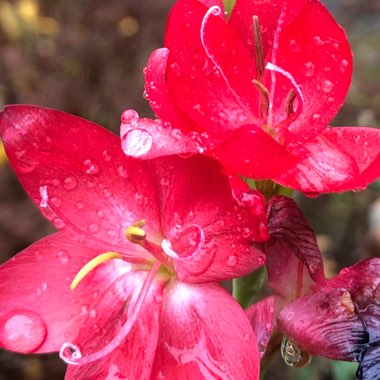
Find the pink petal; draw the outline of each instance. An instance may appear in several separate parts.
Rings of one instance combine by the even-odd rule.
[[[304,144],[302,148],[308,150],[308,156],[294,166],[294,168],[274,179],[277,182],[287,187],[305,192],[311,195],[317,195],[321,193],[337,192],[346,190],[346,184],[351,183],[359,174],[358,166],[353,157],[338,145],[337,145],[322,133],[315,141]]]
[[[77,366],[69,364],[65,379],[70,380],[82,380],[87,379],[96,380],[125,378],[136,379],[149,379],[152,365],[154,360],[159,332],[159,324],[162,300],[162,284],[155,282],[151,287],[136,321],[124,342],[111,353],[91,363]],[[79,347],[83,356],[98,351],[117,335],[122,325],[128,318],[130,314],[129,303],[139,292],[146,273],[145,271],[133,271],[121,276],[114,272],[114,278],[112,283],[107,284],[98,300],[94,309],[98,315],[94,318],[90,313],[81,327],[75,342]],[[90,282],[87,292],[91,292],[92,285]]]
[[[165,45],[169,50],[168,66],[166,74],[169,88],[179,107],[204,130],[213,135],[215,139],[223,139],[223,132],[236,128],[247,122],[248,118],[255,120],[255,113],[257,106],[258,93],[251,81],[255,78],[255,66],[248,52],[233,30],[221,16],[212,13],[219,8],[208,8],[194,0],[180,0],[174,5],[169,16],[165,38]]]
[[[165,288],[159,341],[151,377],[153,379],[164,378],[169,380],[188,379],[258,379],[259,375],[259,357],[256,340],[252,329],[243,311],[228,293],[217,285],[193,285],[177,282],[173,282]]]
[[[202,282],[217,281],[238,277],[253,271],[264,264],[265,258],[262,252],[252,247],[252,240],[263,240],[267,239],[264,208],[265,202],[263,198],[257,197],[255,207],[242,206],[233,198],[229,180],[219,163],[207,157],[199,155],[195,155],[189,159],[174,158],[170,160],[163,160],[156,167],[157,176],[163,180],[162,190],[167,189],[167,193],[160,196],[165,200],[163,212],[163,222],[164,234],[168,240],[164,243],[167,253],[172,256],[178,278],[187,282]]]
[[[351,182],[347,183],[342,183],[336,191],[345,191],[354,189],[359,190],[363,189],[370,183],[371,183],[380,177],[380,130],[377,128],[353,127],[339,127],[335,128],[328,128],[323,132],[323,136],[332,144],[338,147],[341,151],[345,152],[353,158],[359,169],[359,174],[353,178]]]
[[[260,179],[267,179],[275,177],[286,171],[294,167],[300,159],[287,151],[285,147],[276,142],[272,137],[261,129],[250,124],[239,129],[229,136],[224,143],[220,144],[215,148],[214,153],[228,170],[251,178]]]
[[[279,329],[301,348],[306,351],[312,354],[322,355],[332,359],[345,360],[354,360],[356,351],[361,344],[365,343],[367,338],[362,320],[355,312],[355,308],[350,297],[348,290],[344,288],[336,288],[329,292],[318,292],[296,300],[283,309],[277,319]]]
[[[120,131],[121,139],[121,145],[122,149],[127,156],[135,158],[141,158],[145,159],[176,154],[189,154],[197,152],[194,142],[190,138],[185,135],[178,129],[173,129],[170,124],[163,122],[158,119],[154,120],[148,119],[140,119],[135,111],[131,110],[126,110],[122,116],[122,122]]]
[[[301,87],[305,102],[302,113],[288,128],[288,134],[285,139],[286,143],[299,140],[300,136],[305,140],[313,137],[327,126],[343,103],[351,81],[352,67],[352,56],[348,41],[344,31],[335,21],[324,6],[318,0],[308,1],[298,17],[285,29],[280,34],[274,63],[290,73]],[[286,88],[277,85],[274,98],[284,101],[290,89],[289,84]],[[284,107],[278,101],[277,107]]]
[[[169,50],[165,48],[155,50],[151,55],[144,72],[145,74],[145,83],[146,97],[152,109],[159,118],[167,122],[179,129],[185,131],[196,130],[197,128],[193,121],[177,106],[175,99],[171,94],[167,84],[165,71],[166,71]]]
[[[246,310],[246,315],[250,322],[255,333],[256,339],[257,339],[260,356],[260,359],[262,359],[274,328],[274,312],[275,308],[274,305],[275,301],[273,296],[270,296],[250,306]]]
[[[125,239],[124,229],[134,222],[144,218],[148,221],[147,231],[159,231],[159,211],[154,197],[156,185],[152,182],[147,163],[126,158],[120,147],[120,140],[111,133],[91,122],[62,112],[33,106],[10,106],[0,115],[0,128],[9,159],[20,180],[33,199],[40,207],[42,212],[60,228],[65,224],[83,233],[96,240],[111,244],[109,250],[124,250],[126,254],[138,250]]]
[[[30,352],[43,352],[58,351],[64,339],[70,340],[75,337],[89,307],[93,294],[79,287],[74,293],[70,289],[70,284],[79,270],[92,258],[105,251],[104,247],[97,246],[77,236],[71,231],[62,231],[42,239],[23,251],[0,267],[0,276],[2,280],[0,284],[0,345],[7,349],[25,353]],[[107,277],[103,276],[102,280],[107,281]]]

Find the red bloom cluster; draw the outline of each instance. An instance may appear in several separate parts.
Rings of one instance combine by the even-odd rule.
[[[361,262],[328,281],[324,277],[322,260],[314,234],[292,199],[276,195],[266,203],[264,196],[241,180],[238,175],[259,181],[266,180],[311,194],[361,189],[380,175],[380,135],[377,129],[353,127],[326,127],[343,102],[350,82],[352,66],[351,53],[345,34],[318,0],[238,0],[228,19],[219,0],[178,0],[170,13],[165,38],[165,48],[153,52],[146,68],[146,96],[159,120],[142,119],[131,109],[122,114],[121,139],[93,123],[61,112],[33,106],[8,106],[0,115],[0,132],[9,160],[25,189],[58,231],[32,245],[0,267],[0,347],[23,353],[60,352],[61,358],[69,364],[66,379],[259,379],[259,359],[263,357],[274,327],[285,336],[282,350],[289,364],[307,363],[310,353],[339,359],[361,361],[358,379],[379,377],[378,289],[380,280],[378,260]],[[218,283],[248,275],[267,263],[268,283],[276,294],[244,310]]]

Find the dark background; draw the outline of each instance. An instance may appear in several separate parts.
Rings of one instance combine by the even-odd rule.
[[[11,103],[29,103],[60,109],[100,123],[117,133],[121,112],[127,108],[134,108],[143,116],[153,116],[143,96],[143,68],[152,50],[161,46],[167,13],[174,0],[26,0],[12,1],[0,0],[0,106]],[[318,235],[320,247],[325,257],[327,274],[332,276],[337,270],[362,258],[380,255],[380,184],[376,183],[363,192],[306,199],[298,193],[296,197]],[[345,29],[352,45],[355,63],[353,82],[346,102],[333,124],[379,126],[380,116],[380,2],[372,0],[330,0],[325,3]],[[39,238],[54,230],[39,214],[38,210],[25,195],[8,165],[4,162],[0,167],[0,263]],[[63,380],[65,367],[55,355],[31,356],[17,355],[0,350],[0,380]],[[356,365],[332,362],[316,357],[308,368],[297,370],[287,368],[278,357],[272,364],[265,379],[350,380]]]

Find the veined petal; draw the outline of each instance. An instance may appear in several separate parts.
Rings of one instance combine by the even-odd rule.
[[[121,345],[104,357],[88,364],[78,365],[69,365],[65,379],[70,380],[99,379],[97,380],[124,378],[149,380],[157,344],[162,300],[162,284],[153,281],[138,317],[129,333]],[[132,271],[116,279],[104,289],[95,306],[96,316],[89,314],[83,323],[75,340],[84,356],[100,350],[103,347],[117,335],[122,326],[130,316],[131,312],[130,306],[132,301],[137,297],[147,271]]]
[[[359,173],[349,182],[342,183],[333,191],[346,191],[354,189],[359,190],[363,189],[368,185],[380,177],[380,130],[377,128],[355,127],[333,127],[325,130],[322,134],[328,141],[353,158],[359,169]]]
[[[131,251],[138,251],[125,238],[124,229],[137,220],[147,219],[147,230],[156,233],[160,231],[159,207],[155,201],[156,187],[152,180],[146,163],[126,158],[120,147],[120,141],[116,136],[95,124],[80,118],[62,112],[34,106],[7,106],[0,116],[0,129],[10,161],[22,183],[33,199],[40,207],[42,212],[60,228],[65,224],[95,240],[110,244],[110,250],[123,250],[127,254]]]
[[[233,298],[224,290],[217,285],[193,285],[177,282],[173,282],[165,288],[161,318],[162,322],[156,356],[152,372],[152,379],[163,378],[170,380],[184,379],[183,380],[210,378],[222,380],[246,379],[254,380],[259,378],[259,357],[255,336],[248,320],[243,311]]]
[[[368,342],[368,335],[361,319],[355,312],[355,307],[353,303],[348,290],[344,288],[336,288],[328,292],[317,292],[307,296],[297,299],[284,308],[280,313],[277,319],[279,329],[303,350],[311,354],[322,355],[332,359],[352,361],[356,359],[360,350],[360,346]]]
[[[359,173],[358,166],[353,157],[340,147],[321,134],[314,142],[310,142],[303,145],[302,149],[306,149],[308,153],[306,157],[287,172],[274,179],[277,182],[287,187],[298,190],[311,195],[318,195],[322,193],[334,192],[348,190],[344,187],[349,183],[353,183],[354,179],[358,177]]]
[[[71,231],[60,231],[33,244],[0,267],[0,275],[1,279],[0,288],[0,345],[7,349],[25,353],[30,352],[45,352],[58,351],[64,339],[71,340],[75,338],[81,324],[90,312],[90,306],[94,299],[94,293],[98,290],[104,288],[104,284],[111,280],[109,272],[103,272],[100,283],[92,285],[91,291],[80,286],[74,293],[70,289],[70,284],[79,270],[90,260],[104,251],[104,247],[97,246],[88,240],[76,235]],[[129,270],[129,265],[123,264],[123,271]],[[96,274],[97,270],[89,274],[89,278],[93,278]]]
[[[217,281],[238,277],[253,271],[264,264],[265,258],[264,254],[252,246],[252,241],[262,241],[267,239],[264,208],[265,204],[264,198],[257,196],[256,201],[256,207],[245,207],[239,204],[233,197],[229,180],[220,164],[216,161],[202,155],[195,155],[188,159],[175,158],[157,161],[155,173],[165,181],[161,191],[168,191],[160,196],[164,199],[163,220],[164,235],[168,241],[163,244],[168,254],[172,256],[177,276],[180,280],[188,282],[204,282]]]
[[[380,380],[380,345],[375,346],[367,349],[360,361],[360,364],[356,374],[356,380]]]

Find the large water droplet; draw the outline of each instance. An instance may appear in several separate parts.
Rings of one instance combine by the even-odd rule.
[[[5,316],[0,322],[0,345],[6,349],[23,353],[30,353],[35,351],[42,345],[46,338],[47,332],[46,324],[39,315],[31,311],[25,310],[15,310]]]
[[[75,177],[68,177],[64,180],[63,185],[66,190],[74,190],[77,186],[77,181]]]
[[[129,156],[136,157],[140,157],[146,154],[151,150],[153,143],[153,139],[149,132],[144,129],[140,128],[129,130],[126,134],[122,136],[121,142],[122,148],[125,154]]]
[[[334,86],[332,82],[328,80],[327,80],[323,81],[323,82],[321,86],[322,91],[326,93],[330,93],[332,90]]]

